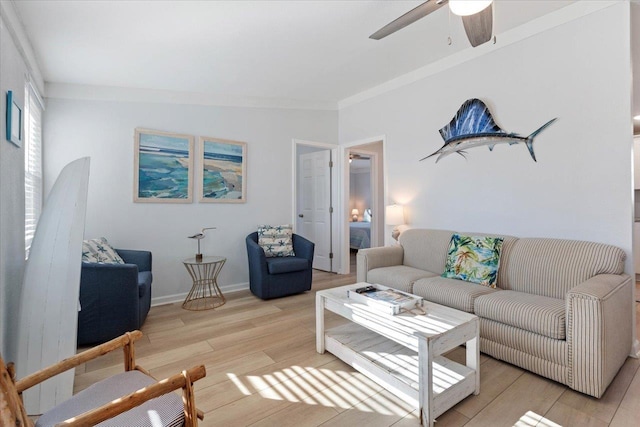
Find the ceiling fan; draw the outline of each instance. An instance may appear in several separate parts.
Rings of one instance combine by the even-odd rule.
[[[349,154],[349,163],[352,163],[353,160],[369,160],[370,158],[369,156],[363,155],[356,153],[353,153]]]
[[[468,38],[472,46],[475,47],[488,41],[492,38],[492,25],[493,19],[492,0],[428,0],[386,25],[374,33],[369,38],[377,40],[381,39],[411,24],[437,10],[448,3],[452,13],[462,16],[463,24]]]

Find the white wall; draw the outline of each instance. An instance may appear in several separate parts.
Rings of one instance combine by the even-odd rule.
[[[630,119],[631,94],[629,4],[618,4],[531,35],[501,46],[501,34],[496,45],[483,47],[487,54],[469,53],[469,60],[406,85],[350,105],[342,104],[339,117],[340,142],[344,143],[382,134],[386,135],[386,157],[388,176],[388,199],[406,205],[407,219],[412,227],[426,227],[511,234],[518,236],[545,236],[598,241],[617,245],[628,252],[627,272],[633,272],[631,255],[632,241],[632,135]],[[537,137],[534,146],[538,161],[533,161],[524,145],[498,146],[491,152],[483,147],[468,150],[468,160],[453,154],[436,164],[434,158],[419,162],[421,158],[439,149],[444,144],[437,130],[449,122],[463,102],[470,98],[480,98],[488,104],[497,122],[507,131],[527,135],[554,116],[558,121]],[[540,20],[529,26],[541,25]]]
[[[3,20],[0,16],[0,308],[1,312],[0,323],[0,349],[7,362],[13,359],[13,349],[8,348],[8,339],[10,332],[17,326],[18,304],[22,282],[25,257],[24,232],[24,151],[6,140],[6,92],[12,89],[14,98],[20,107],[24,106],[26,64],[22,58]]]
[[[24,221],[25,200],[24,195],[24,148],[18,147],[6,140],[6,92],[11,90],[15,100],[24,113],[25,95],[25,86],[29,80],[39,91],[44,85],[36,59],[19,19],[16,14],[12,3],[3,0],[0,4],[0,352],[6,361],[16,361],[16,346],[18,306],[22,285],[25,262]]]
[[[196,241],[186,238],[204,227],[217,226],[201,243],[203,255],[222,255],[228,259],[218,279],[222,291],[248,287],[248,272],[245,237],[263,223],[279,224],[292,222],[292,138],[337,143],[337,112],[304,110],[205,106],[68,99],[49,99],[45,123],[46,149],[44,155],[46,183],[50,183],[66,163],[78,157],[91,156],[91,163],[86,238],[105,236],[116,248],[147,249],[153,252],[153,303],[175,300],[191,288],[190,279],[181,261],[196,254]],[[136,127],[243,141],[247,143],[247,203],[241,204],[163,204],[133,203],[133,134]]]

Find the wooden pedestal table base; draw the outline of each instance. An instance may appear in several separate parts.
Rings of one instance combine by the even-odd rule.
[[[226,301],[217,283],[217,277],[224,264],[226,261],[226,257],[215,256],[211,257],[204,257],[200,262],[193,258],[182,261],[193,280],[193,285],[182,306],[185,309],[197,311],[202,310],[213,309],[223,305]]]

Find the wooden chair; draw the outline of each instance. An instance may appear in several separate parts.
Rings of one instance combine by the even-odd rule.
[[[66,359],[17,381],[14,378],[15,372],[12,362],[7,367],[0,356],[0,426],[35,426],[27,415],[22,400],[22,392],[54,376],[119,348],[123,348],[124,356],[124,372],[94,384],[41,416],[36,425],[85,426],[91,426],[130,411],[123,415],[128,420],[117,421],[123,425],[137,425],[137,418],[150,424],[148,412],[167,414],[178,405],[177,416],[184,416],[184,427],[195,427],[204,416],[195,406],[193,383],[206,375],[205,366],[199,365],[161,381],[156,381],[146,370],[135,364],[135,356],[134,341],[142,337],[141,331],[133,331],[93,348]],[[78,414],[77,405],[102,399],[101,407],[83,408],[86,412]],[[148,385],[131,389],[140,380]],[[182,388],[182,399],[172,392]],[[114,389],[125,390],[113,398]],[[74,399],[74,403],[66,405]],[[134,377],[134,381],[129,380]]]

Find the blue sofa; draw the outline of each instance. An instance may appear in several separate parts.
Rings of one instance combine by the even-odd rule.
[[[252,293],[262,299],[270,299],[300,293],[311,289],[312,277],[312,267],[315,244],[299,235],[293,234],[293,246],[296,257],[266,257],[264,251],[258,244],[258,232],[253,232],[246,237],[246,243],[248,255],[250,282],[250,289]]]
[[[80,296],[80,310],[78,314],[78,329],[77,340],[78,346],[101,343],[105,342],[119,336],[128,331],[140,329],[146,318],[150,308],[151,299],[152,267],[152,253],[147,251],[115,249],[126,264],[115,264],[83,263],[81,271]]]

